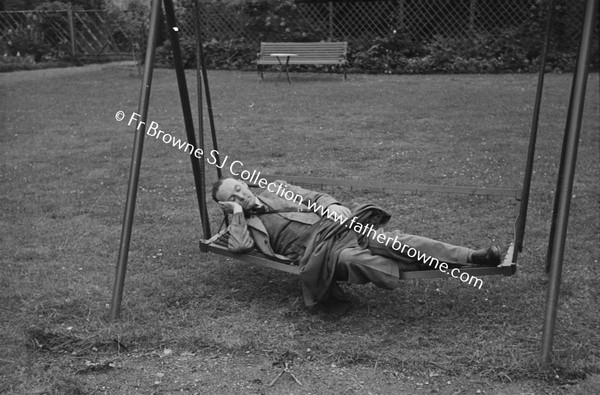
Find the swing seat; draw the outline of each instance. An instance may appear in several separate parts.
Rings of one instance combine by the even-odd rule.
[[[207,240],[201,239],[199,245],[201,252],[212,252],[220,255],[247,262],[292,274],[298,275],[301,269],[296,261],[286,260],[279,259],[275,257],[268,257],[261,253],[254,250],[244,253],[235,253],[228,250],[228,245],[229,231],[226,229]],[[460,273],[467,273],[471,276],[478,277],[476,276],[499,275],[510,276],[516,273],[516,258],[514,254],[514,242],[509,246],[502,264],[496,267],[468,267],[460,268]],[[411,271],[400,271],[399,278],[403,280],[449,277],[450,275],[434,268]]]
[[[295,261],[279,259],[275,257],[268,257],[261,253],[254,250],[244,253],[235,253],[228,250],[229,231],[225,229],[208,240],[201,239],[199,244],[201,252],[210,252],[236,259],[252,263],[265,267],[297,275],[300,273],[300,268]]]
[[[297,184],[324,186],[337,186],[355,188],[365,188],[376,189],[384,191],[389,190],[419,191],[474,195],[490,195],[511,197],[519,201],[521,191],[516,189],[442,186],[415,184],[407,184],[383,183],[364,181],[359,184],[352,180],[317,178],[298,176],[282,176],[288,181]],[[289,260],[282,260],[267,256],[254,250],[246,253],[235,253],[228,250],[228,230],[224,229],[209,239],[201,239],[199,244],[201,252],[211,252],[235,259],[252,263],[257,265],[298,275],[301,269],[296,262]],[[519,211],[517,207],[513,241],[508,247],[503,262],[498,267],[460,267],[460,274],[465,273],[475,277],[479,276],[498,275],[510,276],[516,273],[518,252],[515,248],[518,243],[516,231],[519,223]],[[405,280],[451,277],[449,269],[446,273],[434,268],[426,268],[421,270],[399,272],[399,278]],[[269,181],[274,181],[283,177],[272,175],[262,176]],[[259,187],[250,183],[249,187]]]

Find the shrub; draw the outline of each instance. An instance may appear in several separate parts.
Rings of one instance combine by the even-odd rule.
[[[319,41],[324,37],[327,37],[327,32],[315,28],[306,24],[304,19],[298,17],[297,7],[294,1],[290,0],[258,0],[243,2],[240,12],[244,15],[245,23],[245,37],[252,37],[258,41],[294,41],[298,42]]]
[[[64,11],[69,10],[80,11],[81,7],[57,1],[58,2],[45,2],[35,7],[34,11],[43,11],[43,13],[34,14],[34,27],[37,43],[48,48],[47,58],[60,59],[69,57],[71,53],[71,45],[70,41],[57,31],[69,32],[69,22],[67,15]],[[75,26],[76,30],[81,26]]]
[[[195,41],[192,38],[180,40],[181,57],[185,68],[191,68],[195,67],[196,55]],[[166,40],[164,44],[156,49],[156,55],[155,59],[157,66],[172,67],[174,66],[172,50],[172,45],[170,40]]]
[[[30,69],[34,67],[36,63],[31,55],[27,56],[0,56],[0,72],[5,72],[10,71]]]
[[[239,40],[233,40],[221,41],[213,40],[203,46],[206,68],[238,70],[248,70],[252,66],[252,62],[256,60],[256,44],[247,42],[243,39]]]
[[[147,40],[147,30],[149,26],[149,9],[148,4],[142,0],[133,0],[127,3],[127,7],[124,11],[112,3],[107,4],[105,9],[107,13],[107,18],[110,24],[110,30],[112,33],[112,37],[121,51],[132,51],[133,48],[141,52],[141,59],[146,50]],[[159,44],[163,44],[165,33],[165,27],[163,23],[159,39]]]
[[[33,11],[46,11],[42,13],[31,12],[26,14],[26,24],[16,29],[9,29],[3,36],[1,41],[5,43],[2,51],[8,55],[16,56],[18,55],[25,56],[31,56],[35,62],[55,58],[64,58],[69,56],[70,42],[61,35],[57,33],[57,30],[69,31],[69,23],[64,13],[60,13],[55,11],[63,11],[72,8],[69,4],[58,2],[49,2],[40,4]]]
[[[224,41],[213,40],[203,44],[203,52],[207,68],[214,69],[239,70],[248,70],[252,67],[252,63],[256,58],[256,45],[253,43],[248,43],[243,40],[230,40]],[[196,44],[194,38],[183,38],[180,42],[182,61],[185,68],[192,68],[196,66]],[[171,41],[166,39],[165,43],[156,50],[156,61],[157,65],[165,67],[174,67]]]
[[[27,56],[0,56],[0,72],[8,72],[22,70],[28,70],[41,69],[51,67],[67,67],[72,65],[72,62],[58,61],[53,61],[35,62],[33,56],[29,55]]]
[[[27,26],[16,29],[9,29],[2,38],[4,45],[3,52],[8,55],[13,56],[31,56],[35,62],[41,61],[44,56],[51,52],[51,48],[48,44],[37,39],[35,29],[33,25],[29,24]]]
[[[532,72],[538,70],[544,33],[545,9],[538,4],[531,8],[527,21],[520,26],[483,33],[474,33],[464,38],[450,38],[438,35],[424,41],[415,38],[408,31],[394,30],[384,37],[371,40],[349,40],[348,59],[350,72],[367,73],[467,73]],[[297,17],[298,8],[293,0],[249,0],[237,3],[214,2],[203,3],[202,7],[210,7],[210,13],[235,13],[245,30],[241,37],[252,37],[253,41],[241,38],[233,39],[212,38],[203,45],[207,67],[218,69],[234,69],[247,70],[256,68],[254,64],[259,41],[320,41],[329,34],[304,25],[304,19]],[[567,48],[558,40],[549,50],[547,61],[548,68],[569,71],[574,68],[574,48]],[[182,0],[177,6],[178,22],[188,34],[194,30],[189,17],[193,12],[190,0]],[[194,38],[182,39],[182,52],[186,67],[193,67],[195,63]],[[158,50],[158,62],[165,65],[173,65],[168,41]],[[328,70],[329,67],[292,66],[294,70]],[[597,59],[594,64],[597,70],[598,64]]]

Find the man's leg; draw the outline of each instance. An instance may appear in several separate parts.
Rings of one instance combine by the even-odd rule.
[[[467,264],[470,256],[473,250],[469,248],[453,245],[424,237],[412,235],[404,234],[399,231],[386,232],[379,229],[376,236],[371,237],[367,237],[368,241],[367,248],[377,255],[385,256],[402,262],[411,261],[417,261],[428,264],[432,258],[436,258],[440,262],[459,264]]]
[[[387,289],[393,289],[398,286],[399,276],[399,271],[408,271],[419,270],[419,267],[411,263],[409,259],[403,258],[400,260],[393,259],[380,255],[376,255],[371,251],[357,246],[343,249],[339,255],[335,273],[335,280],[359,284],[364,284],[370,282],[374,283],[376,286]]]

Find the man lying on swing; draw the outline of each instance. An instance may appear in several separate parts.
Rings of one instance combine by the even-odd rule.
[[[337,293],[336,281],[344,281],[361,284],[371,282],[380,288],[393,289],[399,285],[399,272],[429,269],[442,269],[456,267],[498,266],[501,262],[499,246],[475,250],[397,231],[387,232],[380,228],[389,221],[391,216],[381,208],[368,204],[346,207],[328,194],[309,190],[280,181],[270,182],[262,193],[255,195],[241,179],[223,178],[213,184],[212,197],[226,212],[233,213],[229,230],[228,249],[233,252],[243,253],[255,249],[267,256],[296,262],[301,268],[300,277],[302,281],[305,304],[310,306],[327,299]]]

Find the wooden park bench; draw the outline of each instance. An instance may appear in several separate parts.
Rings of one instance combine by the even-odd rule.
[[[263,77],[263,67],[269,65],[279,65],[284,72],[285,70],[289,83],[288,65],[337,65],[342,67],[345,81],[346,77],[345,65],[346,65],[347,42],[261,42],[260,52],[258,54],[257,67],[261,80]]]

